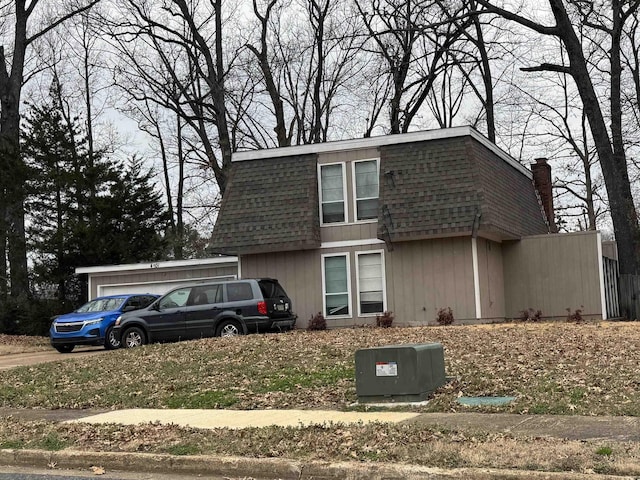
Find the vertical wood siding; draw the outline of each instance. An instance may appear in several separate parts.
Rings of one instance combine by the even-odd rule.
[[[601,318],[602,312],[600,273],[600,264],[602,260],[598,254],[598,232],[582,232],[578,233],[526,237],[516,242],[507,242],[503,243],[504,280],[507,318],[517,318],[520,311],[530,308],[542,310],[543,317],[567,317],[567,307],[573,311],[581,308],[583,316]]]
[[[502,244],[478,237],[477,241],[479,277],[482,317],[482,321],[504,320],[505,314],[504,281],[503,273]]]
[[[424,325],[435,323],[438,309],[451,307],[456,321],[475,320],[475,298],[473,280],[472,249],[470,237],[453,238],[394,243],[394,250],[387,254],[387,285],[390,308],[395,313],[395,323],[402,325]]]
[[[306,251],[284,252],[265,254],[245,255],[240,258],[242,277],[246,278],[269,277],[278,279],[289,296],[292,300],[294,312],[298,315],[297,328],[306,328],[309,318],[316,313],[322,311],[322,284],[320,255],[319,250],[308,250]]]

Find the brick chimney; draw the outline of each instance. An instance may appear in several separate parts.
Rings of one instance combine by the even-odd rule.
[[[552,187],[551,167],[548,163],[546,158],[538,158],[534,160],[536,163],[531,164],[531,170],[533,174],[533,180],[534,186],[539,195],[549,226],[550,233],[557,233],[557,227],[555,221]]]

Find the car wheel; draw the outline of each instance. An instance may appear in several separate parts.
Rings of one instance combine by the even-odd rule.
[[[120,348],[121,344],[121,343],[115,336],[113,331],[113,327],[109,327],[106,332],[105,339],[105,343],[104,345],[107,350],[111,350],[115,349]]]
[[[68,353],[72,352],[75,346],[76,345],[70,344],[66,344],[62,345],[57,345],[54,347],[58,352],[63,353]]]
[[[121,340],[122,346],[125,348],[132,348],[141,346],[145,344],[146,338],[143,330],[138,327],[131,327],[125,330]]]
[[[232,320],[223,320],[218,326],[216,330],[216,336],[225,337],[231,337],[243,334],[240,324],[236,321]]]

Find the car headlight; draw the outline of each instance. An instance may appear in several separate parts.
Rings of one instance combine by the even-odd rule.
[[[121,322],[122,316],[118,316],[115,322],[115,325],[118,326],[119,326]]]
[[[92,320],[88,321],[85,321],[85,326],[88,326],[100,324],[103,320],[103,318],[99,318],[97,319]]]

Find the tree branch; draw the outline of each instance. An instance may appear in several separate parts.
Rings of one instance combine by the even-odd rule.
[[[55,28],[62,23],[78,14],[89,10],[95,5],[101,1],[99,0],[91,0],[88,4],[75,10],[74,10],[63,16],[46,27],[42,30],[27,38],[25,43],[28,45],[34,41],[47,33]],[[32,5],[28,14],[32,13],[32,7],[35,5]]]
[[[570,67],[559,65],[546,63],[542,63],[541,65],[533,67],[521,67],[520,70],[524,72],[534,72],[547,71],[556,72],[564,74],[571,75],[571,71]]]

